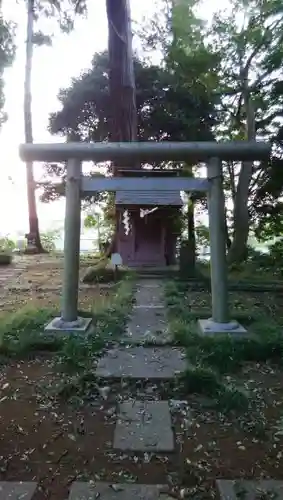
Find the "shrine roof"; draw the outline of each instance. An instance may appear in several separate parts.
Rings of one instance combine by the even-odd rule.
[[[122,191],[116,191],[115,205],[129,205],[152,206],[182,206],[183,204],[180,193],[181,192],[173,190],[171,191],[139,191],[141,190],[133,191]]]

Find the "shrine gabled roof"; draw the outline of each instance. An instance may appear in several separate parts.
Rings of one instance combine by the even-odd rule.
[[[116,191],[115,205],[125,205],[158,206],[182,206],[183,204],[180,193],[181,192],[173,190],[171,191],[143,191],[139,190],[135,191],[121,191]]]

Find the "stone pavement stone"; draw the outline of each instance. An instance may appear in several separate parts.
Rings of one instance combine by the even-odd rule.
[[[217,487],[220,495],[220,500],[237,500],[241,498],[244,500],[256,500],[260,499],[273,500],[283,500],[283,481],[271,480],[258,480],[254,481],[250,480],[216,480]]]
[[[168,487],[160,485],[125,484],[114,484],[99,482],[95,483],[90,481],[89,483],[79,482],[73,483],[68,500],[94,500],[98,498],[101,500],[163,500],[161,499],[167,500],[168,496],[166,494]]]
[[[146,347],[138,346],[125,349],[121,348],[109,350],[98,362],[96,370],[97,377],[112,378],[156,379],[170,379],[174,377],[185,370],[187,366],[185,351],[172,347]]]
[[[172,428],[171,416],[168,401],[127,401],[120,404],[118,418],[114,436],[114,449],[133,451],[166,452],[170,452],[174,450],[174,438]]]
[[[163,285],[162,281],[154,280],[152,284],[158,285],[155,287],[149,287],[147,283],[140,281],[137,285],[135,297],[136,305],[141,305],[145,306],[149,305],[153,306],[154,305],[163,305]]]
[[[37,482],[0,482],[0,500],[31,500],[33,495],[35,492],[37,486]]]
[[[169,332],[164,308],[135,308],[128,323],[125,336],[129,343],[137,344],[145,342],[160,344],[170,343],[172,341],[172,337]]]

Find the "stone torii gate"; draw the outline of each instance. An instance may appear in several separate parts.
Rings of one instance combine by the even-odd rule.
[[[170,190],[207,192],[208,202],[211,264],[212,318],[198,321],[201,332],[205,334],[222,333],[238,334],[245,333],[245,329],[238,323],[229,318],[225,228],[225,206],[222,179],[222,161],[252,161],[268,159],[272,147],[268,143],[252,141],[235,141],[222,143],[212,142],[172,142],[87,143],[73,142],[57,144],[24,144],[20,146],[20,156],[23,161],[42,162],[67,162],[64,252],[64,271],[62,293],[62,308],[61,317],[53,319],[45,328],[46,331],[75,332],[86,332],[91,323],[91,318],[78,317],[78,297],[80,245],[81,194],[92,194],[100,191],[135,190]],[[88,178],[83,176],[81,166],[83,161],[114,161],[118,164],[126,160],[135,162],[145,162],[167,160],[198,162],[207,162],[207,178],[191,178],[185,177],[156,179],[152,178],[138,178],[106,177]]]

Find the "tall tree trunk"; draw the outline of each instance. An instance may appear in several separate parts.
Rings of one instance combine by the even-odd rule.
[[[137,137],[137,124],[136,93],[134,71],[132,45],[131,17],[129,0],[106,0],[106,5],[108,24],[109,81],[111,108],[110,125],[110,140],[113,142],[125,142],[136,141]],[[107,253],[108,255],[116,249],[117,245],[117,236],[121,222],[119,213],[116,213],[116,229],[109,249]],[[113,163],[113,170],[115,175],[118,167],[129,168],[134,168],[133,162],[131,161],[118,165]]]
[[[112,142],[124,142],[135,141],[137,138],[137,121],[136,98],[136,93],[133,62],[132,43],[131,21],[130,16],[130,6],[128,0],[106,0],[108,24],[109,36],[108,40],[109,62],[109,79],[111,106],[110,138]],[[132,162],[128,166],[133,167]],[[118,165],[125,167],[128,165]]]
[[[246,258],[247,250],[247,244],[249,232],[249,210],[248,205],[249,189],[253,173],[253,162],[249,161],[242,163],[240,171],[234,203],[234,223],[233,240],[228,253],[228,263],[238,263],[242,261]],[[244,104],[246,115],[246,134],[248,140],[255,140],[256,136],[255,123],[255,116],[254,107],[250,95],[247,77],[246,77],[243,83],[243,90]]]
[[[28,143],[33,143],[32,124],[31,93],[31,78],[32,68],[33,46],[34,5],[34,0],[28,0],[27,7],[27,23],[26,46],[25,78],[24,85],[24,120],[25,142]],[[36,253],[44,252],[43,250],[40,238],[38,219],[35,194],[35,185],[33,171],[33,162],[26,162],[26,171],[27,193],[29,220],[29,232],[26,236],[27,240],[27,252]]]

